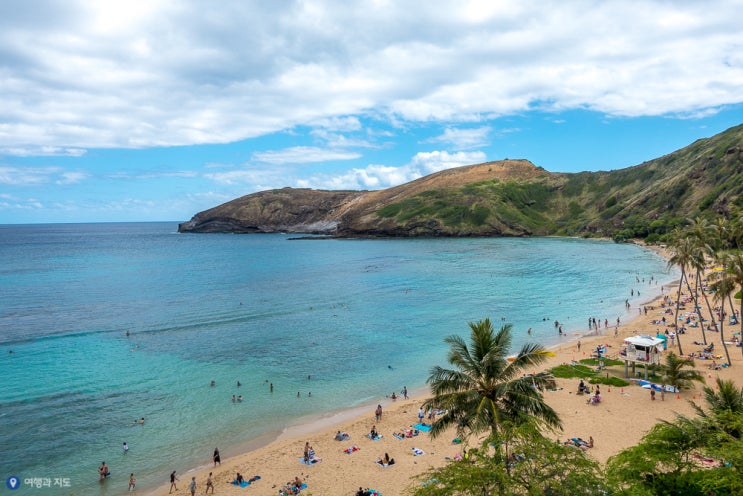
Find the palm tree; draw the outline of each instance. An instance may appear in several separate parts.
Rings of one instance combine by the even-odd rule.
[[[672,255],[669,259],[668,263],[669,267],[677,266],[681,269],[681,274],[677,290],[676,307],[674,319],[674,324],[678,331],[678,316],[680,304],[681,290],[683,282],[686,276],[687,269],[692,265],[693,255],[695,251],[694,241],[681,230],[677,229],[674,232],[673,240],[671,245]],[[678,345],[679,355],[683,355],[680,336],[680,332],[676,332],[676,336]]]
[[[507,358],[512,340],[510,324],[503,325],[496,333],[489,319],[468,324],[471,330],[469,345],[459,335],[451,335],[444,340],[450,347],[447,360],[454,368],[449,370],[438,366],[432,367],[428,380],[433,395],[423,406],[444,409],[445,413],[437,418],[432,427],[431,435],[435,437],[452,425],[456,426],[459,434],[478,433],[489,430],[494,435],[506,424],[518,424],[527,416],[531,416],[551,427],[560,427],[560,420],[556,412],[545,403],[540,390],[544,388],[554,387],[554,378],[545,372],[529,375],[525,374],[525,368],[541,363],[552,354],[536,344],[525,344],[514,358]]]
[[[725,353],[728,366],[730,366],[731,362],[727,345],[725,341],[724,333],[725,317],[725,303],[726,299],[729,299],[735,288],[734,280],[726,274],[724,273],[712,286],[715,295],[714,300],[720,304],[720,321],[719,323],[720,337]]]
[[[719,414],[729,410],[733,413],[743,415],[743,387],[738,388],[732,380],[724,380],[718,377],[716,380],[716,391],[706,385],[703,389],[705,399],[712,413]]]
[[[701,407],[693,402],[691,404],[702,421],[702,425],[710,426],[717,428],[739,440],[743,434],[743,387],[738,388],[732,380],[724,380],[718,377],[716,381],[716,391],[706,385],[702,390],[710,413],[705,412]]]
[[[719,222],[713,226],[703,219],[698,218],[693,221],[689,227],[689,235],[694,241],[694,248],[690,258],[690,266],[695,272],[695,288],[692,290],[687,277],[687,287],[692,295],[694,300],[695,310],[699,319],[704,344],[707,345],[706,333],[700,305],[698,299],[699,290],[707,256],[713,257],[723,243],[723,236],[725,232],[725,225]],[[710,325],[715,329],[716,323],[712,309],[709,300],[705,291],[701,291],[703,296],[710,316]],[[712,246],[708,241],[711,238],[716,240],[716,246]],[[712,235],[717,234],[716,238]]]
[[[671,351],[667,354],[664,367],[664,375],[666,383],[671,385],[678,389],[690,389],[693,381],[704,382],[703,374],[694,368],[693,360],[681,358]],[[692,368],[686,371],[685,368]]]
[[[743,288],[743,251],[739,250],[726,252],[721,258],[723,266],[723,272],[727,278],[731,280],[734,285],[733,287],[733,291],[737,288]],[[739,310],[738,319],[740,326],[740,340],[743,340],[743,312],[743,299],[742,297]],[[743,354],[743,345],[740,350]]]

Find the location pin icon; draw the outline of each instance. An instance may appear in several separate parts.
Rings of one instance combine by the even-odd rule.
[[[20,484],[20,480],[18,477],[14,476],[10,476],[6,481],[6,485],[10,490],[14,490],[19,488]]]

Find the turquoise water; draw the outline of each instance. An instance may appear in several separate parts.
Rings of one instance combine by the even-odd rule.
[[[629,319],[624,299],[635,305],[647,300],[674,276],[659,256],[635,246],[575,239],[290,240],[287,235],[178,235],[174,223],[0,226],[0,370],[3,380],[0,390],[0,477],[70,478],[70,489],[44,488],[44,494],[123,494],[131,471],[137,475],[139,489],[163,484],[172,470],[184,471],[207,463],[215,446],[227,457],[257,437],[280,431],[299,419],[373,402],[407,385],[409,391],[423,386],[431,365],[445,364],[444,336],[468,333],[467,323],[490,316],[496,325],[513,323],[516,347],[527,340],[526,329],[533,328],[530,340],[549,345],[560,342],[553,321],[559,320],[567,336],[587,332],[587,319]],[[102,486],[97,479],[97,468],[105,459],[113,475]],[[241,404],[230,401],[232,394],[245,396]],[[126,441],[131,449],[124,456],[121,444]],[[140,417],[146,417],[145,425],[132,425]]]

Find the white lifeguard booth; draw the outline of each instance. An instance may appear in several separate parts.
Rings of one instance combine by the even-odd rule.
[[[620,353],[620,357],[625,361],[625,377],[630,377],[629,372],[629,364],[632,363],[632,375],[634,376],[636,372],[636,364],[645,364],[645,379],[648,379],[648,366],[652,364],[661,365],[661,355],[664,345],[664,340],[650,335],[638,335],[624,339],[623,349]]]

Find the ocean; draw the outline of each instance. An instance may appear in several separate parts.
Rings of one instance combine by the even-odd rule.
[[[446,365],[446,335],[469,335],[468,323],[489,317],[495,326],[513,324],[514,354],[523,342],[534,341],[550,346],[588,332],[588,317],[616,322],[634,317],[638,306],[660,292],[661,285],[677,276],[656,253],[638,246],[593,240],[551,238],[294,240],[290,235],[177,234],[177,223],[0,225],[0,453],[0,478],[18,477],[23,488],[18,494],[124,495],[130,473],[135,473],[139,491],[166,483],[172,469],[184,474],[188,469],[210,463],[213,448],[219,447],[224,459],[291,426],[378,401],[394,391],[423,389],[431,366]],[[97,470],[105,460],[112,475],[100,485]],[[562,323],[565,336],[560,337],[553,321]],[[243,402],[232,402],[232,395],[243,395]],[[0,492],[16,494],[3,485]]]

